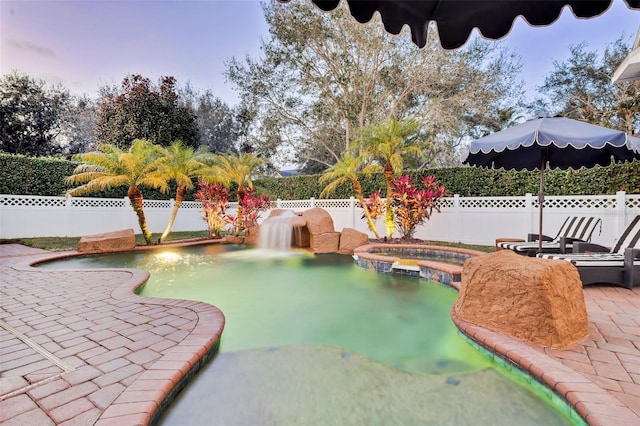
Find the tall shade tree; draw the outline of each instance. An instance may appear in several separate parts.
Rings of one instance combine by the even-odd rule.
[[[219,169],[219,175],[224,179],[237,184],[237,195],[238,207],[237,214],[236,233],[242,232],[242,224],[243,208],[242,201],[245,196],[247,187],[252,188],[253,184],[251,178],[258,168],[264,164],[264,160],[251,153],[243,153],[241,152],[236,155],[222,155],[217,157],[217,166]]]
[[[48,88],[43,80],[37,80],[27,75],[14,71],[4,75],[0,79],[0,150],[9,153],[36,156],[54,155],[61,152],[61,147],[56,140],[63,127],[63,120],[69,108],[70,94],[60,86]]]
[[[174,205],[166,228],[161,236],[161,241],[165,239],[170,233],[180,207],[188,190],[194,189],[193,179],[204,178],[208,181],[220,182],[222,178],[216,175],[216,169],[211,167],[206,163],[211,162],[212,157],[207,147],[199,147],[197,151],[191,147],[187,147],[180,141],[175,141],[172,145],[165,149],[164,157],[161,162],[163,173],[168,174],[172,180],[176,182],[176,192]]]
[[[424,156],[425,143],[420,139],[421,124],[415,120],[411,119],[399,121],[393,118],[379,124],[368,126],[362,129],[362,134],[359,141],[359,146],[362,151],[380,160],[383,165],[383,172],[386,183],[386,197],[385,226],[388,237],[392,236],[395,230],[395,219],[392,206],[392,195],[394,187],[394,179],[403,172],[405,158],[409,157],[418,158]]]
[[[235,112],[223,101],[214,95],[212,91],[199,92],[188,83],[179,91],[180,105],[193,112],[196,119],[198,134],[198,143],[202,146],[207,146],[212,153],[222,153],[233,152],[239,144],[240,120],[237,120]]]
[[[63,150],[63,154],[68,158],[76,154],[93,151],[97,148],[97,145],[94,133],[94,128],[97,121],[97,105],[95,100],[90,98],[85,95],[80,96],[72,96],[70,102],[69,108],[66,109],[64,118],[62,131],[58,137],[59,142]]]
[[[100,98],[98,102],[99,113],[95,131],[96,138],[99,143],[113,144],[127,150],[133,140],[142,138],[163,146],[169,146],[174,140],[182,140],[185,145],[194,147],[198,146],[198,134],[196,118],[192,110],[180,105],[176,86],[178,81],[173,77],[161,77],[159,87],[152,84],[150,80],[140,75],[132,75],[125,77],[120,87],[102,87],[100,91]]]
[[[498,44],[476,40],[457,51],[443,51],[431,30],[427,47],[418,50],[407,37],[395,37],[385,33],[381,25],[361,25],[350,16],[345,2],[331,14],[324,13],[299,0],[284,4],[270,2],[263,7],[271,36],[261,46],[263,55],[259,59],[229,60],[226,72],[229,79],[238,89],[243,102],[255,109],[257,122],[268,131],[255,131],[255,138],[272,150],[276,143],[281,152],[291,152],[291,159],[315,171],[333,165],[347,152],[361,127],[390,118],[417,117],[429,126],[441,148],[430,162],[437,165],[461,144],[461,138],[498,108],[520,96],[521,82],[515,81],[520,65],[517,58]],[[279,139],[265,139],[263,135],[277,135]]]
[[[71,195],[76,196],[123,186],[128,186],[127,194],[133,209],[137,216],[139,225],[146,243],[151,245],[151,233],[148,229],[143,207],[143,195],[139,187],[142,185],[158,189],[162,192],[167,192],[169,188],[168,183],[171,175],[161,168],[164,153],[161,147],[143,139],[136,139],[128,150],[123,150],[116,146],[107,144],[101,145],[97,151],[76,155],[74,159],[83,163],[76,167],[72,175],[67,177],[65,182],[70,185],[81,185],[67,191]]]
[[[539,89],[550,98],[551,103],[543,103],[543,108],[547,112],[623,131],[631,135],[640,135],[640,81],[614,84],[610,80],[616,68],[628,54],[630,50],[622,36],[612,43],[608,44],[603,52],[587,49],[587,45],[583,43],[570,47],[571,56],[563,62],[554,62],[555,69],[546,77],[544,85]],[[542,112],[538,106],[538,115]]]
[[[378,164],[365,164],[365,160],[361,157],[355,157],[347,153],[336,163],[325,171],[320,177],[319,181],[322,183],[329,182],[321,192],[321,196],[327,195],[334,191],[341,184],[348,182],[352,184],[356,197],[362,206],[369,230],[373,232],[376,238],[380,238],[375,222],[371,215],[364,197],[361,184],[358,178],[358,172],[362,173],[367,177],[381,168]]]

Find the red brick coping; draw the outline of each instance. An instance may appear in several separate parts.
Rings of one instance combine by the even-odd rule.
[[[524,371],[546,386],[563,399],[591,426],[603,426],[640,425],[640,416],[636,414],[603,388],[588,378],[566,366],[561,362],[545,354],[542,346],[517,340],[508,336],[503,335],[481,326],[476,325],[460,319],[452,307],[451,317],[455,325],[467,336],[483,347],[518,366]],[[460,290],[460,283],[454,283],[453,287]]]
[[[112,292],[112,297],[119,300],[148,305],[156,304],[169,305],[194,311],[198,318],[198,322],[184,340],[166,351],[164,355],[148,368],[129,386],[117,398],[104,412],[96,424],[98,426],[114,425],[119,426],[124,424],[137,425],[155,424],[178,393],[193,377],[197,372],[217,351],[225,321],[223,313],[217,307],[202,302],[144,297],[133,293],[148,280],[148,273],[141,282],[124,284]]]

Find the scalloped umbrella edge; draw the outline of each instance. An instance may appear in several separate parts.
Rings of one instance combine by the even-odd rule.
[[[545,168],[576,169],[583,167],[590,168],[597,165],[606,166],[612,163],[640,160],[640,138],[630,136],[622,131],[595,125],[577,120],[557,116],[539,118],[525,122],[470,142],[467,156],[462,163],[487,168],[502,168],[510,170],[540,170],[539,199],[539,249],[542,249]]]

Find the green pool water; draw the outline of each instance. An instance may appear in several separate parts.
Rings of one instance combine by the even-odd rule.
[[[219,354],[181,394],[163,420],[163,424],[197,424],[212,417],[212,409],[224,424],[239,424],[263,419],[264,410],[274,413],[274,422],[266,421],[260,424],[324,424],[323,412],[317,405],[331,407],[340,418],[359,411],[359,420],[372,416],[373,424],[401,421],[398,412],[406,413],[428,404],[414,413],[418,424],[573,424],[567,416],[498,371],[492,360],[470,345],[450,320],[450,310],[457,296],[455,290],[437,283],[412,277],[384,274],[357,267],[350,256],[314,255],[304,252],[276,253],[229,245],[206,245],[153,251],[70,258],[44,264],[48,268],[96,268],[133,267],[149,270],[152,278],[138,291],[141,296],[187,299],[207,302],[221,309],[226,319]],[[397,401],[394,411],[390,411],[382,390],[376,394],[382,401],[374,403],[362,390],[370,388],[369,381],[388,389],[413,389]],[[463,405],[443,408],[442,403],[464,397]],[[283,403],[273,395],[296,399],[296,404],[278,407]],[[229,403],[250,394],[246,407]],[[319,376],[311,380],[309,375],[326,363]],[[367,363],[369,359],[387,366],[381,369]],[[378,415],[372,408],[381,403]],[[430,405],[438,405],[438,410],[428,410]],[[437,414],[433,421],[421,421]],[[317,395],[325,387],[327,394]],[[332,394],[330,402],[322,400]],[[307,395],[316,395],[306,402]]]
[[[152,276],[139,292],[142,296],[187,299],[207,302],[221,309],[227,319],[220,346],[221,352],[255,348],[306,343],[326,344],[354,351],[401,370],[432,374],[472,371],[488,367],[490,362],[462,338],[450,318],[449,312],[456,298],[455,290],[430,281],[373,272],[357,267],[349,256],[333,255],[313,255],[306,252],[279,253],[227,245],[209,245],[158,251],[72,258],[51,263],[51,267],[69,268],[134,267],[149,270]]]

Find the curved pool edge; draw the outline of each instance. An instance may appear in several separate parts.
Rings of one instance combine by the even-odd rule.
[[[462,334],[473,344],[513,374],[526,376],[525,381],[537,389],[544,388],[540,393],[554,406],[575,422],[590,425],[601,425],[610,424],[611,420],[600,409],[603,403],[617,406],[620,402],[607,391],[589,379],[545,354],[542,348],[493,331],[460,319],[455,313],[455,303],[450,312],[451,319]],[[384,273],[393,273],[391,265],[400,260],[401,256],[380,255],[372,251],[385,249],[426,250],[434,250],[459,253],[470,256],[478,256],[486,253],[473,250],[451,247],[414,244],[395,244],[373,243],[359,247],[354,250],[354,260],[357,265],[366,269]],[[458,266],[431,261],[418,261],[416,263],[420,270],[419,275],[413,273],[423,279],[428,279],[450,287],[459,292],[461,287],[462,265]]]
[[[561,395],[563,400],[569,403],[589,425],[620,425],[615,414],[616,408],[620,408],[620,401],[616,399],[605,389],[545,354],[539,348],[475,325],[463,322],[452,312],[451,316],[455,324],[465,335],[490,351],[506,359],[543,383],[556,394]],[[177,393],[174,389],[172,378],[191,376],[183,374],[181,369],[176,366],[159,370],[171,372],[171,376],[168,380],[170,388],[163,393],[164,397],[154,399],[148,403],[136,401],[137,394],[130,384],[124,391],[132,391],[128,396],[132,397],[133,401],[118,400],[122,409],[130,409],[131,424],[146,424],[157,419],[163,413],[158,409],[164,406],[166,398],[171,392]],[[193,341],[194,346],[188,350],[194,355],[206,350],[207,346],[203,341],[212,338],[212,333],[209,331]],[[61,257],[61,252],[48,252],[47,255],[41,255],[29,264],[33,264]],[[120,424],[123,412],[119,412],[119,417],[100,417],[99,425]],[[148,300],[132,293],[130,282],[117,287],[129,295]],[[155,299],[168,306],[171,299]],[[13,267],[18,270],[27,269],[17,266],[22,262],[18,261]],[[452,287],[459,289],[454,282]],[[198,304],[202,302],[187,302]],[[204,304],[207,308],[212,305]],[[66,254],[66,256],[78,254]]]
[[[534,387],[557,409],[564,411],[566,416],[578,424],[599,425],[607,424],[606,418],[590,409],[588,396],[584,401],[585,394],[578,395],[582,392],[575,392],[576,388],[590,392],[600,401],[604,398],[611,398],[611,403],[615,405],[615,399],[587,378],[546,355],[532,345],[468,322],[458,317],[454,306],[451,310],[451,319],[460,331],[464,335],[482,351],[487,353],[500,365],[512,374],[525,376],[524,382]]]
[[[224,314],[215,306],[202,302],[186,300],[154,298],[139,296],[136,292],[149,278],[148,272],[134,269],[131,282],[125,283],[113,290],[112,295],[114,299],[145,305],[157,305],[168,306],[172,309],[189,309],[197,315],[197,324],[184,339],[169,349],[126,388],[101,415],[96,425],[101,425],[133,420],[142,424],[155,425],[178,394],[204,365],[217,353],[225,322]],[[152,395],[160,390],[160,397],[145,399],[144,394]],[[141,276],[140,272],[146,272],[146,277]]]
[[[184,339],[168,349],[161,357],[145,368],[141,375],[134,380],[105,408],[94,425],[99,426],[128,424],[143,425],[155,425],[178,394],[204,365],[217,354],[225,321],[224,314],[215,306],[202,302],[189,300],[146,297],[136,294],[137,290],[146,283],[150,276],[147,270],[128,268],[104,268],[106,269],[56,270],[56,272],[72,271],[77,273],[88,272],[116,272],[130,274],[128,278],[111,291],[111,297],[117,300],[142,305],[159,305],[174,309],[192,311],[197,317],[197,324]],[[75,251],[63,251],[61,252],[49,252],[36,259],[25,261],[18,261],[11,267],[16,270],[44,272],[34,266],[41,263],[70,257],[106,254],[104,253],[87,253]],[[149,250],[207,244],[199,240],[175,245],[157,245],[135,250]],[[219,240],[208,244],[220,244]]]
[[[602,425],[612,425],[617,422],[611,419],[607,412],[602,411],[603,406],[615,407],[619,405],[619,401],[606,390],[586,377],[545,354],[542,346],[522,341],[461,319],[455,313],[455,305],[451,307],[450,315],[452,320],[461,333],[481,350],[487,352],[500,364],[514,373],[521,373],[536,381],[538,385],[544,387],[543,393],[552,403],[556,397],[564,405],[570,408],[568,415],[572,420],[576,420],[591,426]],[[451,285],[458,293],[461,288],[461,282],[456,282]]]

